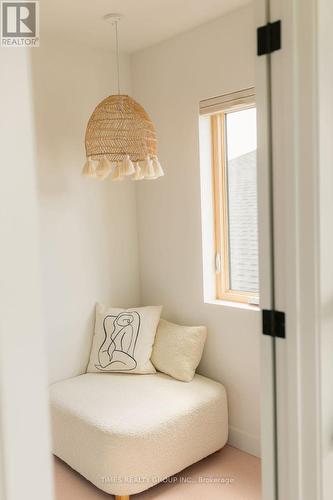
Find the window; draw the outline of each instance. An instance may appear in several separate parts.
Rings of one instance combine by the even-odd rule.
[[[219,98],[201,102],[201,112],[210,118],[212,180],[213,192],[214,220],[215,289],[216,299],[258,304],[259,299],[258,252],[257,191],[256,144],[256,111],[253,88]]]

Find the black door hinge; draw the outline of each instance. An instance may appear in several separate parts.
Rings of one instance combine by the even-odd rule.
[[[264,26],[257,28],[257,56],[268,54],[281,49],[281,21],[279,20],[272,23],[268,23]]]
[[[267,335],[280,338],[285,338],[285,313],[283,312],[272,310],[263,310],[263,316],[262,320],[263,332],[262,330],[263,335]]]

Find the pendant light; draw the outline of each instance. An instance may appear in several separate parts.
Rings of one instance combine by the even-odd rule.
[[[120,87],[118,32],[118,23],[121,17],[117,14],[107,14],[104,19],[112,22],[115,28],[118,94],[109,96],[97,105],[88,122],[85,138],[85,146],[87,159],[82,171],[84,176],[102,180],[111,175],[112,181],[120,181],[130,177],[132,180],[155,179],[165,175],[157,157],[157,140],[154,126],[149,116],[141,105],[128,95],[121,95]]]

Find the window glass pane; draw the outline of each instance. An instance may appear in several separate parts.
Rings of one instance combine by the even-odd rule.
[[[229,260],[230,288],[236,291],[253,292],[258,293],[259,289],[258,270],[258,238],[256,164],[256,111],[254,107],[246,110],[231,112],[226,115],[226,143],[227,149],[226,153],[227,171],[228,193],[229,241]]]

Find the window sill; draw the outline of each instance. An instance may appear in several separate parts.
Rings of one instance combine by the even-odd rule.
[[[231,301],[220,300],[214,299],[216,300],[205,300],[204,303],[207,304],[221,306],[231,307],[246,310],[256,311],[259,312],[261,308],[257,305],[243,303],[239,302]]]

